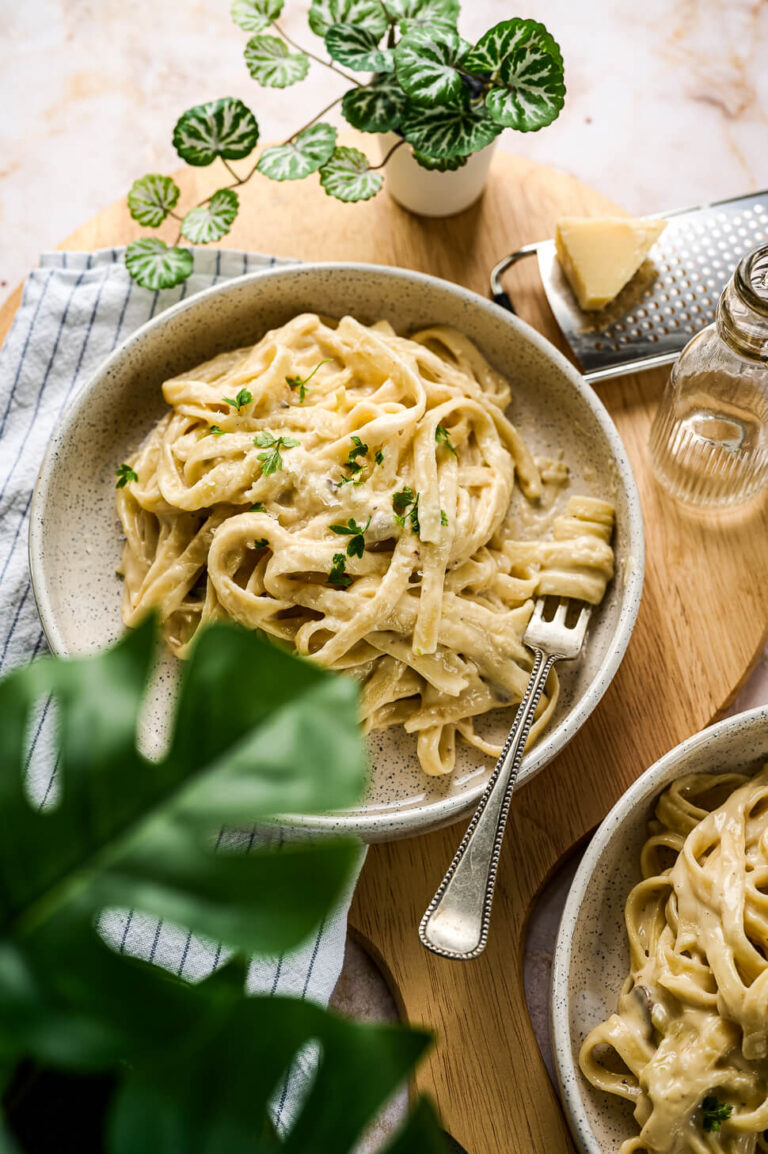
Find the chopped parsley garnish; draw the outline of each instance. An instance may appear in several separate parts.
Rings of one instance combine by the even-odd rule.
[[[348,472],[347,476],[341,479],[340,484],[344,484],[352,482],[356,485],[362,484],[364,477],[358,476],[363,470],[365,466],[355,459],[359,456],[366,456],[368,452],[368,446],[362,442],[361,437],[352,434],[351,438],[353,445],[349,452],[347,461],[342,465]]]
[[[375,460],[377,465],[382,465],[384,457],[383,456],[383,452],[380,448],[375,455]]]
[[[254,540],[254,547],[257,549],[261,549],[269,545],[268,539],[264,538],[260,539]]]
[[[419,501],[419,495],[417,494],[416,499],[407,516],[410,522],[411,530],[418,536],[420,536],[420,525],[418,513]]]
[[[441,526],[448,526],[448,518],[446,512],[442,509],[440,510],[441,522]]]
[[[207,433],[217,436],[226,434],[224,430],[217,425],[211,425]]]
[[[345,573],[346,559],[344,553],[338,553],[333,555],[333,566],[328,577],[328,583],[340,589],[346,589],[352,582],[353,578]]]
[[[266,513],[267,511],[265,507],[262,502],[258,502],[250,506],[249,512],[261,512]]]
[[[359,525],[353,517],[348,520],[347,525],[333,524],[329,526],[330,530],[339,535],[346,535],[350,537],[346,552],[348,556],[353,556],[362,557],[364,552],[365,546],[364,534],[370,526],[371,518],[370,516],[364,526]]]
[[[250,403],[253,399],[251,392],[245,388],[241,388],[237,394],[236,399],[226,398],[228,397],[223,398],[224,402],[236,409],[238,413],[242,407]]]
[[[303,378],[298,375],[291,377],[286,375],[285,379],[290,388],[299,390],[299,404],[303,403],[305,399],[307,391],[306,386],[321,366],[333,360],[333,358],[326,358],[318,363],[312,370],[307,377]]]
[[[437,443],[444,445],[454,456],[458,456],[456,450],[451,440],[450,434],[448,432],[442,425],[438,424],[435,431],[435,439]]]
[[[138,474],[127,464],[123,463],[115,470],[115,474],[118,478],[116,485],[117,489],[123,488],[130,482],[139,482]]]
[[[409,487],[405,487],[403,490],[396,492],[393,496],[392,503],[395,514],[402,516],[406,510],[415,500],[415,495]]]
[[[267,476],[283,469],[283,461],[280,451],[281,447],[286,449],[299,446],[300,442],[289,437],[280,436],[276,438],[267,430],[254,437],[254,444],[271,451],[258,454],[258,458],[262,463],[262,475]]]
[[[397,523],[404,527],[406,519],[410,522],[411,530],[420,536],[420,525],[418,512],[419,500],[419,494],[414,494],[410,487],[405,487],[404,489],[395,493],[392,500],[393,509]]]
[[[365,456],[368,452],[368,446],[356,435],[352,435],[351,438],[354,447],[350,450],[347,465],[356,465],[356,456]],[[362,467],[358,465],[357,468]]]
[[[733,1109],[731,1105],[720,1102],[716,1095],[705,1096],[701,1104],[702,1114],[702,1125],[705,1132],[719,1132],[723,1122],[729,1118]]]

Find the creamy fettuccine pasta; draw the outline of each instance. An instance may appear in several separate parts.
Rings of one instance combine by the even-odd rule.
[[[563,495],[569,476],[563,461],[538,462],[504,412],[511,390],[467,338],[440,326],[399,337],[385,321],[368,327],[347,316],[337,322],[306,313],[264,336],[256,345],[224,354],[163,384],[169,411],[124,469],[117,505],[125,533],[123,617],[129,626],[151,607],[159,610],[168,644],[181,657],[201,623],[226,617],[263,632],[327,667],[354,672],[362,681],[364,722],[369,729],[401,726],[415,736],[420,763],[429,774],[447,774],[453,766],[457,734],[493,758],[501,748],[475,729],[478,718],[520,702],[532,661],[522,639],[537,594],[560,594],[599,603],[613,571],[611,504],[596,498]],[[546,725],[556,704],[558,682],[552,674],[540,707],[536,732]]]
[[[581,1069],[593,1085],[633,1102],[641,1134],[622,1143],[621,1154],[748,1154],[768,1148],[768,997],[768,765],[752,779],[736,774],[685,776],[661,794],[641,857],[643,880],[631,891],[625,911],[630,950],[630,972],[619,999],[617,1012],[588,1034],[580,1054]]]

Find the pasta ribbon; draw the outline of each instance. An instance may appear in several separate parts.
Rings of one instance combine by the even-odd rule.
[[[385,322],[367,326],[348,316],[337,321],[303,313],[249,347],[225,353],[163,384],[169,411],[129,462],[139,478],[117,490],[117,509],[125,531],[123,619],[130,627],[151,607],[159,611],[167,644],[182,658],[201,623],[226,617],[272,637],[328,668],[350,671],[362,681],[362,720],[367,730],[399,725],[412,735],[421,765],[429,775],[449,774],[454,766],[457,735],[491,758],[502,750],[474,727],[491,711],[510,710],[522,699],[532,657],[522,641],[535,596],[549,594],[599,602],[613,573],[613,507],[602,499],[567,493],[569,474],[565,461],[538,462],[505,413],[511,388],[465,336],[438,325],[402,338]],[[551,674],[530,738],[534,741],[554,715],[559,681]]]
[[[641,858],[644,877],[629,894],[625,914],[630,950],[630,973],[618,1000],[617,1012],[593,1029],[584,1040],[579,1057],[582,1072],[594,1087],[633,1101],[640,1134],[623,1142],[619,1154],[748,1154],[767,1150],[768,1106],[768,764],[752,780],[739,774],[689,774],[674,782],[660,795]],[[656,876],[647,876],[650,865],[667,863]]]

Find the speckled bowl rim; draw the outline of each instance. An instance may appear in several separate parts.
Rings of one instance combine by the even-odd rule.
[[[688,769],[681,765],[691,752],[719,744],[724,735],[748,731],[754,727],[768,723],[768,705],[757,707],[720,721],[680,743],[647,769],[618,800],[602,822],[589,844],[571,885],[560,922],[553,961],[551,992],[552,1041],[559,1090],[574,1139],[584,1154],[606,1154],[591,1126],[583,1105],[584,1095],[588,1088],[573,1053],[570,1025],[571,1010],[569,980],[572,962],[573,928],[578,919],[594,874],[606,848],[619,831],[626,817],[636,808],[643,807],[668,784]]]
[[[534,328],[491,301],[451,281],[404,268],[360,262],[296,262],[240,276],[201,291],[171,307],[135,330],[111,352],[74,398],[55,429],[41,463],[30,510],[29,557],[32,586],[45,637],[52,652],[62,656],[70,655],[55,619],[48,590],[43,556],[42,521],[52,471],[72,425],[89,403],[93,392],[109,377],[112,366],[143,341],[148,333],[162,327],[179,314],[204,307],[205,302],[239,289],[245,283],[269,279],[288,279],[309,270],[324,273],[370,273],[397,281],[407,281],[448,292],[497,323],[511,327],[558,368],[598,422],[612,452],[618,485],[625,493],[628,513],[627,532],[628,552],[632,559],[615,632],[603,661],[583,697],[559,723],[559,740],[543,754],[539,745],[523,761],[519,781],[528,780],[557,756],[589,717],[610,684],[622,660],[637,617],[644,580],[645,550],[642,510],[638,489],[625,447],[602,401],[568,359]],[[470,791],[412,808],[406,814],[368,813],[352,810],[324,814],[291,816],[290,824],[320,832],[352,834],[376,840],[415,835],[422,830],[447,825],[471,811],[483,791],[483,780]]]

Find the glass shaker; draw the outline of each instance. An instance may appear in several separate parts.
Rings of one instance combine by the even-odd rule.
[[[742,259],[720,298],[715,321],[690,340],[673,369],[651,429],[650,444],[651,463],[658,481],[679,500],[702,506],[730,506],[746,500],[768,485],[768,244],[758,248]]]

